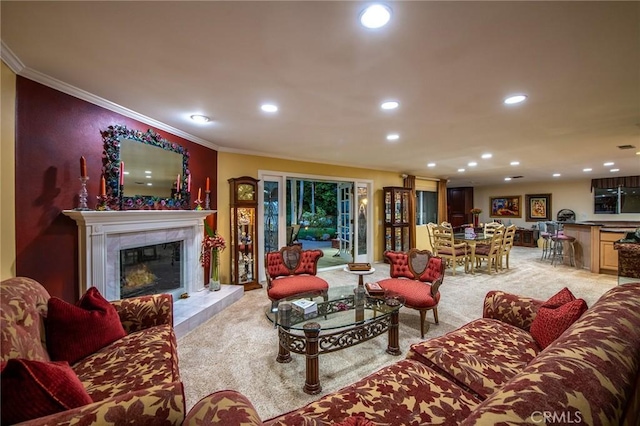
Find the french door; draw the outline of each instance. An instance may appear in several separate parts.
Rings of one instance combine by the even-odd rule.
[[[259,259],[264,259],[265,253],[278,250],[287,244],[287,208],[286,191],[288,178],[307,181],[337,182],[338,215],[336,219],[337,235],[339,241],[339,255],[346,262],[372,262],[373,221],[368,219],[372,216],[372,207],[368,200],[369,196],[372,192],[372,181],[311,175],[294,174],[283,172],[259,171],[257,176],[260,180],[258,194],[258,223],[263,224],[258,229]],[[263,260],[259,264],[259,275],[261,282],[266,279]]]
[[[353,253],[354,223],[352,207],[353,205],[353,183],[339,183],[337,192],[338,198],[337,237],[339,240],[339,254],[341,258],[347,262],[353,262]]]

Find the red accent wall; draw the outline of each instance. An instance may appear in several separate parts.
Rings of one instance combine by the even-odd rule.
[[[64,215],[61,211],[76,208],[78,201],[80,166],[79,161],[81,155],[87,159],[89,208],[95,208],[95,197],[98,192],[102,166],[103,143],[100,131],[111,125],[120,124],[135,129],[146,131],[150,126],[50,88],[18,75],[16,85],[16,270],[17,276],[27,276],[43,284],[50,294],[71,302],[79,299],[78,280],[78,235],[76,222]],[[197,189],[201,186],[204,191],[206,177],[210,176],[212,192],[211,209],[217,209],[217,151],[199,145],[153,127],[158,134],[187,148],[190,153],[189,167],[192,174],[192,199],[197,196]]]

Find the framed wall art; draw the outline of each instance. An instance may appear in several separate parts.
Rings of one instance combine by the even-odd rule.
[[[530,222],[535,221],[547,221],[551,220],[551,194],[526,194],[526,221]]]
[[[521,203],[521,196],[500,196],[498,197],[490,197],[490,218],[522,218]]]

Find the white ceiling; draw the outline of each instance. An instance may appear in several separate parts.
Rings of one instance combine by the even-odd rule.
[[[449,186],[474,186],[503,183],[506,176],[524,176],[510,183],[550,181],[554,172],[562,173],[561,179],[592,178],[640,174],[640,54],[640,2],[390,2],[393,14],[390,24],[380,30],[364,30],[356,20],[365,3],[352,1],[230,2],[197,1],[17,2],[1,1],[1,40],[25,68],[19,74],[51,77],[205,140],[225,151],[251,153],[450,179]],[[509,107],[502,105],[503,98],[512,93],[527,93],[527,103]],[[279,113],[268,116],[258,108],[266,100],[280,105]],[[214,118],[208,125],[197,125],[186,118],[197,112]],[[378,105],[386,99],[399,100],[400,109],[383,112]],[[603,162],[611,160],[620,171],[612,174]],[[385,135],[396,132],[401,138],[390,144]],[[490,161],[479,158],[485,151],[494,154]],[[635,149],[619,150],[618,145],[634,145]],[[468,161],[478,161],[476,168],[467,167]]]

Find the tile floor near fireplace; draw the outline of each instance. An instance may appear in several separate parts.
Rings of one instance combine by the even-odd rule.
[[[200,291],[190,292],[190,298],[174,300],[174,329],[178,339],[182,338],[194,329],[215,315],[241,298],[244,293],[244,287],[239,285],[221,285],[221,290],[210,292],[207,288]]]

